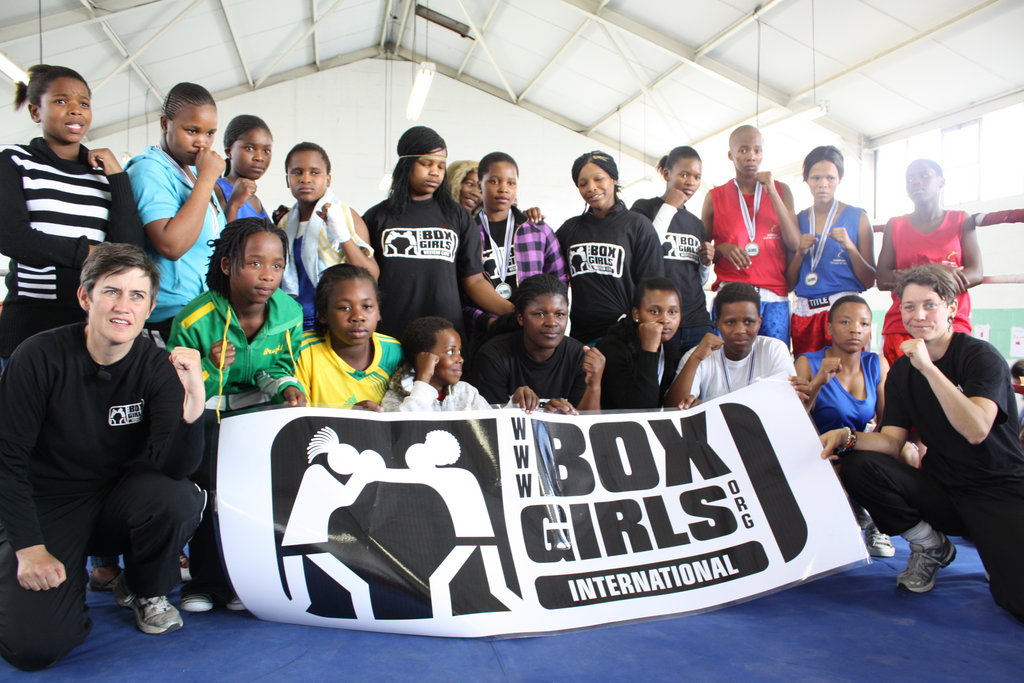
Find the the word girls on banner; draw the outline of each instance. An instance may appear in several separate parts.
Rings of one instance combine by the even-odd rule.
[[[227,568],[235,591],[251,612],[264,619],[330,627],[444,636],[475,636],[544,632],[711,609],[863,562],[867,555],[850,508],[803,408],[787,383],[766,381],[690,410],[561,416],[506,410],[435,414],[377,414],[331,409],[280,409],[225,418],[222,422],[217,476],[219,529]]]

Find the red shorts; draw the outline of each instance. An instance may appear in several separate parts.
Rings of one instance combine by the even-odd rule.
[[[900,348],[903,342],[913,338],[911,335],[904,333],[883,334],[884,343],[883,344],[883,354],[890,366],[900,357],[904,355]]]
[[[819,312],[808,315],[791,315],[790,328],[793,356],[797,358],[800,354],[818,351],[831,343],[831,338],[827,330],[829,309],[825,308]]]

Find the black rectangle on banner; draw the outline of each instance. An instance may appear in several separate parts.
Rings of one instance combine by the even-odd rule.
[[[535,583],[539,602],[545,609],[558,609],[675,593],[725,582],[758,573],[768,568],[768,559],[761,542],[751,541],[733,547],[692,557],[597,572],[539,577]]]

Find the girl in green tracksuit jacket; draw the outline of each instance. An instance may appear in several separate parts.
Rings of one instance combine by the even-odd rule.
[[[200,350],[209,409],[231,410],[269,402],[282,402],[290,406],[306,405],[301,385],[294,377],[294,366],[302,331],[302,308],[279,288],[286,262],[287,244],[286,234],[264,218],[246,218],[231,221],[215,241],[206,279],[209,289],[188,303],[174,319],[168,343],[169,350],[179,345]]]

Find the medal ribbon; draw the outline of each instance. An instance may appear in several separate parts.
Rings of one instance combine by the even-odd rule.
[[[756,337],[755,339],[755,343],[752,343],[750,355],[748,356],[749,366],[747,384],[748,385],[752,382],[754,370],[754,359],[756,348]],[[723,347],[721,357],[721,363],[724,377],[727,387],[728,392],[732,391],[730,375],[726,362],[726,357]]]
[[[747,230],[748,237],[751,243],[755,242],[756,228],[756,217],[758,213],[762,196],[762,183],[756,182],[755,186],[753,206],[753,216],[749,213],[744,196],[736,180],[732,179],[737,190],[743,221]]]
[[[812,247],[811,252],[810,272],[814,272],[823,254],[824,248],[827,241],[830,230],[835,220],[839,204],[838,200],[834,199],[833,203],[827,216],[818,243]],[[816,234],[814,223],[815,218],[812,206],[808,210],[808,222],[811,228],[812,234]]]
[[[481,211],[480,216],[481,224],[491,246],[492,251],[495,255],[496,273],[500,282],[505,282],[509,268],[510,251],[515,229],[513,212],[510,207],[507,218],[504,242],[503,253],[499,254],[497,250],[497,246],[491,235],[489,225],[489,221],[486,216],[485,212]]]

